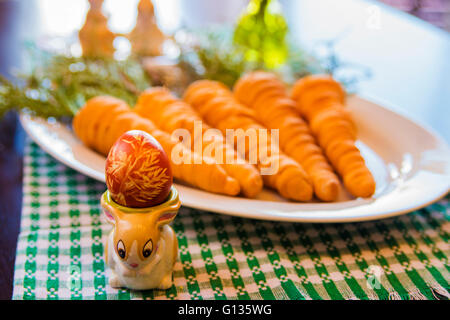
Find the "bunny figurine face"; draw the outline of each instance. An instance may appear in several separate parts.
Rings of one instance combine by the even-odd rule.
[[[153,254],[157,251],[157,247],[160,237],[160,228],[164,223],[168,223],[176,216],[175,212],[169,217],[167,213],[160,217],[155,214],[125,214],[113,208],[112,213],[110,218],[114,217],[115,224],[114,241],[114,249],[119,258],[131,269],[138,269],[149,262]]]
[[[114,286],[127,287],[133,289],[142,289],[133,284],[137,282],[142,285],[151,281],[152,285],[143,289],[152,289],[149,287],[157,287],[157,279],[152,282],[150,278],[157,278],[160,272],[162,276],[170,271],[170,280],[173,266],[176,260],[178,250],[176,238],[173,230],[167,225],[176,217],[180,204],[175,187],[170,193],[167,201],[159,206],[143,209],[136,209],[123,207],[115,203],[110,197],[107,191],[103,196],[101,202],[105,215],[110,223],[114,225],[107,244],[106,262],[111,267],[116,282]],[[155,270],[155,268],[162,268],[166,266],[165,270]],[[157,263],[165,259],[164,263]]]

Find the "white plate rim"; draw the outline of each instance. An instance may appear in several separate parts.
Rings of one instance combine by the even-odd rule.
[[[181,185],[174,184],[179,190],[182,197],[183,205],[189,207],[200,210],[245,218],[273,221],[288,222],[327,223],[340,223],[370,221],[393,217],[405,214],[425,207],[441,199],[446,196],[450,189],[450,180],[446,187],[443,187],[440,191],[424,197],[419,201],[413,202],[411,205],[375,213],[362,215],[347,215],[322,217],[308,216],[304,215],[307,210],[308,204],[294,204],[300,208],[295,212],[297,215],[292,213],[286,214],[273,212],[272,214],[264,213],[251,213],[251,206],[252,202],[262,202],[260,200],[226,197],[225,198],[242,203],[243,207],[247,207],[247,210],[228,210],[226,206],[210,205],[206,205],[200,201],[195,201],[191,199],[183,199],[183,191],[206,193],[209,197],[218,198],[219,202],[223,200],[224,196],[216,195]],[[57,160],[67,166],[100,182],[104,182],[104,176],[99,174],[99,172],[81,163],[76,165],[56,152],[30,131],[30,124],[34,121],[27,116],[22,114],[20,120],[29,137],[45,151]],[[397,115],[413,123],[419,127],[448,149],[448,145],[442,137],[431,128],[423,122],[408,115],[401,108],[395,107],[386,102],[368,95],[358,95],[357,98],[375,104],[380,108]],[[360,202],[360,206],[347,209],[351,211],[354,208],[361,208],[370,204],[371,200],[356,199]],[[333,204],[320,204],[326,205],[333,209]],[[270,204],[276,202],[266,201]],[[200,195],[196,200],[202,197]],[[209,203],[214,202],[212,199]]]

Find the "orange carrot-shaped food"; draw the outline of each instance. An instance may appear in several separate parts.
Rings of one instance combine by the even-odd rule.
[[[191,135],[192,141],[190,141],[193,148],[195,143],[201,142],[202,151],[207,149],[213,151],[213,157],[222,165],[226,172],[240,183],[242,193],[247,197],[254,197],[262,190],[263,184],[262,177],[254,166],[250,164],[243,159],[238,159],[238,156],[234,149],[226,142],[223,136],[220,132],[209,130],[210,128],[206,123],[202,123],[202,118],[191,106],[175,97],[166,88],[158,87],[154,87],[145,91],[140,95],[134,111],[140,115],[154,122],[158,127],[167,132],[171,133],[178,129],[186,129]],[[201,132],[195,132],[195,122],[201,123]],[[214,154],[216,148],[222,152],[219,154]]]
[[[184,100],[193,106],[200,114],[207,123],[214,127],[220,129],[225,135],[228,129],[241,130],[247,131],[250,129],[257,131],[261,129],[266,130],[266,128],[261,125],[255,120],[253,111],[236,101],[231,91],[222,84],[214,81],[202,80],[191,84],[185,93]],[[284,197],[290,199],[298,201],[309,201],[312,197],[312,187],[309,178],[306,173],[300,165],[292,159],[284,154],[278,149],[278,145],[271,143],[271,138],[268,133],[266,141],[256,134],[256,139],[246,139],[245,148],[241,151],[249,162],[251,158],[256,158],[257,166],[262,170],[272,166],[276,162],[278,162],[278,170],[268,175],[263,176],[264,182],[267,186],[276,190]],[[238,147],[244,138],[239,138],[235,135],[235,147]],[[267,151],[267,157],[263,151]]]
[[[101,96],[90,99],[74,118],[73,123],[73,128],[76,134],[85,145],[105,155],[107,155],[114,142],[124,133],[131,130],[141,130],[149,133],[157,139],[170,159],[173,176],[178,179],[199,188],[211,192],[234,196],[240,193],[240,188],[239,183],[233,178],[229,176],[221,166],[214,162],[214,159],[206,159],[186,148],[177,141],[172,140],[170,135],[160,130],[149,120],[141,117],[130,109],[128,105],[123,101],[112,97],[104,96]],[[179,161],[174,161],[172,151],[175,147],[179,148],[177,151],[190,159],[190,164]]]
[[[265,126],[272,129],[279,129],[280,137],[280,147],[285,153],[302,165],[311,178],[316,196],[323,201],[332,201],[337,199],[340,184],[338,178],[329,164],[321,149],[317,144],[314,137],[307,124],[303,119],[295,107],[295,102],[288,95],[284,85],[274,74],[260,71],[250,73],[242,77],[235,85],[234,92],[236,99],[254,110],[256,119]]]
[[[369,197],[373,195],[376,187],[374,179],[367,167],[364,160],[355,144],[356,140],[356,127],[350,115],[345,107],[346,93],[339,83],[335,81],[332,77],[323,75],[317,75],[306,77],[297,81],[292,92],[292,98],[296,101],[296,105],[301,114],[308,120],[310,127],[331,163],[342,178],[343,178],[344,184],[351,194],[357,197]]]

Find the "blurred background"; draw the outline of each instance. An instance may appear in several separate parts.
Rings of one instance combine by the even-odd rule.
[[[448,57],[450,50],[450,0],[381,0],[377,1],[361,0],[277,0],[288,23],[292,42],[309,51],[317,50],[317,43],[331,43],[341,62],[359,66],[370,71],[371,77],[359,84],[358,93],[381,99],[421,117],[423,121],[440,129],[447,127],[446,118],[450,118],[450,110],[442,105],[442,101],[450,101],[450,91],[444,79],[450,72],[450,61]],[[0,74],[9,77],[26,63],[24,46],[29,41],[50,43],[57,48],[77,41],[77,32],[83,24],[89,7],[88,0],[0,0]],[[234,26],[250,0],[213,1],[209,0],[153,0],[158,27],[169,36],[181,28],[202,29],[213,26]],[[108,24],[112,32],[127,33],[133,29],[136,20],[138,0],[104,0],[103,11],[109,17]],[[130,51],[130,44],[120,36],[113,44],[124,52]],[[75,44],[70,50],[74,55],[81,54],[81,46]],[[450,135],[447,130],[441,130],[441,134],[449,141]],[[423,112],[426,105],[435,112]],[[431,66],[424,61],[433,62]],[[412,70],[416,76],[411,76]]]
[[[450,31],[450,2],[447,0],[381,0],[381,2],[408,13],[426,21],[434,25],[447,31]]]
[[[159,25],[164,32],[171,33],[181,26],[188,27],[195,27],[216,24],[233,24],[249,1],[244,0],[211,1],[207,0],[153,0]],[[32,16],[27,16],[28,24],[32,25],[36,21],[40,21],[40,25],[35,25],[32,30],[26,30],[26,24],[22,24],[25,34],[40,32],[51,36],[67,36],[82,27],[89,5],[88,1],[58,0],[28,0],[24,1],[12,0],[0,0],[3,6],[20,6],[20,1],[27,4],[21,6],[24,14],[32,11]],[[370,2],[364,1],[366,5],[385,4],[426,21],[442,29],[450,31],[450,2],[446,0],[379,0]],[[104,4],[104,11],[110,15],[110,28],[116,32],[126,32],[131,30],[135,23],[136,15],[136,8],[139,0],[106,0]],[[299,3],[309,1],[289,0],[279,0],[285,12],[290,12],[292,7]],[[334,6],[345,7],[345,0],[342,4],[322,1],[315,1],[326,9]],[[2,26],[8,22],[8,17],[2,17]]]

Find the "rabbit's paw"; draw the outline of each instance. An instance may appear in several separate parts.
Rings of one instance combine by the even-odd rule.
[[[137,273],[138,274],[136,271],[128,269],[129,268],[125,268],[124,271],[123,269],[121,274],[125,277],[128,277],[133,278],[137,277]]]
[[[166,290],[172,287],[173,282],[172,281],[172,273],[170,273],[165,276],[164,277],[160,284],[159,283],[158,289],[165,290]]]
[[[117,275],[113,274],[113,276],[112,274],[109,280],[109,285],[113,288],[121,288],[122,286],[119,279]]]

